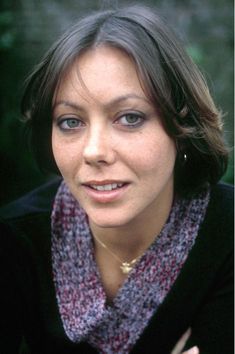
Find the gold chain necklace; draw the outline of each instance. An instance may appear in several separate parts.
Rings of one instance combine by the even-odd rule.
[[[137,257],[129,262],[124,262],[115,254],[100,240],[95,236],[93,234],[94,239],[107,251],[117,260],[118,260],[121,264],[120,268],[123,274],[128,274],[133,268],[133,267],[137,261],[140,257],[141,255]]]

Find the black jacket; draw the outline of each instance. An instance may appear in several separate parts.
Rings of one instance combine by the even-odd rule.
[[[56,180],[36,190],[1,210],[0,235],[1,239],[0,260],[0,277],[1,281],[0,300],[1,311],[0,322],[0,353],[36,353],[45,354],[50,353],[63,354],[78,353],[85,354],[98,352],[86,343],[74,344],[67,338],[59,315],[52,276],[50,234],[50,215],[54,196],[61,180]],[[212,188],[210,200],[205,219],[201,227],[194,246],[189,256],[172,288],[131,352],[133,354],[169,354],[172,348],[188,327],[192,327],[192,334],[187,344],[187,348],[197,345],[200,349],[200,354],[206,353],[215,354],[233,354],[233,200],[233,191],[231,186],[221,184]],[[23,337],[25,342],[21,351]]]

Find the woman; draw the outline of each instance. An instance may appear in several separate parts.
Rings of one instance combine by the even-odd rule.
[[[34,152],[41,167],[59,173],[62,177],[38,189],[2,210],[1,236],[2,240],[3,300],[9,310],[3,319],[2,346],[7,343],[6,352],[18,352],[23,339],[23,348],[32,353],[177,353],[189,350],[189,353],[232,353],[232,347],[232,220],[231,187],[217,183],[225,171],[227,163],[227,151],[222,138],[221,119],[200,73],[169,29],[153,11],[141,6],[134,6],[123,9],[96,13],[81,20],[55,44],[29,78],[22,104],[23,112],[31,129]]]

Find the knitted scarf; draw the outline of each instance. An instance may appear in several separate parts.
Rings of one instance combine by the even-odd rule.
[[[99,350],[100,353],[111,354],[115,353],[128,354],[138,339],[151,318],[170,290],[185,262],[196,240],[199,228],[204,218],[209,199],[209,191],[205,190],[192,199],[176,199],[173,205],[167,221],[160,233],[134,266],[115,297],[111,305],[107,303],[106,295],[102,285],[100,276],[95,259],[92,235],[89,226],[87,215],[72,195],[63,181],[58,190],[55,200],[52,215],[52,253],[53,273],[57,299],[60,314],[65,331],[70,340],[74,342],[86,341]]]

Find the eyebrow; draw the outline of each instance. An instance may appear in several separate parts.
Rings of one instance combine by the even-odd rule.
[[[119,104],[130,99],[136,99],[144,101],[149,104],[151,103],[146,97],[135,95],[137,94],[126,94],[128,95],[123,95],[116,98],[115,98],[104,105],[106,109]],[[69,106],[70,107],[74,109],[84,111],[84,108],[80,105],[71,101],[64,100],[60,100],[54,104],[53,109],[54,109],[59,105]]]

